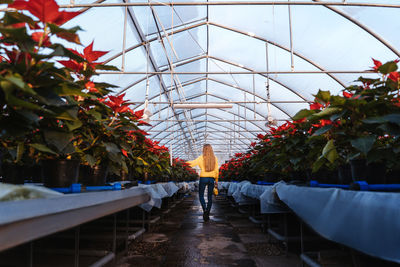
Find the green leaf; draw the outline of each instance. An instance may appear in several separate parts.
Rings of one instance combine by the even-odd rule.
[[[47,143],[56,147],[59,152],[63,151],[72,140],[73,139],[73,135],[72,133],[68,133],[56,131],[45,131],[44,134],[45,139]]]
[[[321,128],[316,131],[315,132],[313,135],[314,136],[322,135],[323,134],[330,130],[333,127],[332,123],[331,125],[327,125]]]
[[[93,156],[89,154],[85,154],[85,156],[84,157],[86,162],[92,167],[96,164],[96,160]]]
[[[344,116],[346,112],[346,110],[343,110],[342,112],[335,114],[333,114],[330,118],[331,121],[334,121]]]
[[[23,81],[22,77],[18,74],[13,74],[15,75],[6,76],[5,79],[9,81],[19,88],[19,89],[32,95],[36,95],[37,93],[29,86]]]
[[[83,125],[81,121],[79,120],[75,120],[70,122],[66,121],[65,123],[70,131],[72,131],[79,128]]]
[[[96,120],[100,121],[102,118],[102,117],[101,113],[98,112],[93,109],[90,110],[85,112],[88,114],[92,115]]]
[[[144,160],[140,157],[137,157],[137,161],[138,159],[143,165],[148,166],[149,164]]]
[[[122,170],[127,173],[129,172],[128,168],[125,161],[121,161],[120,163],[121,163]]]
[[[326,159],[322,156],[318,158],[318,160],[313,163],[312,170],[313,173],[317,172],[325,163],[326,161]]]
[[[61,87],[54,88],[54,92],[61,96],[82,96],[86,97],[89,95],[81,91],[83,90],[78,88],[69,87],[65,85],[64,85]]]
[[[316,100],[321,100],[325,103],[331,102],[330,101],[331,96],[330,91],[325,91],[319,90],[317,94],[314,96],[318,99]]]
[[[17,154],[15,162],[17,163],[18,162],[22,159],[23,154],[25,150],[25,147],[23,142],[19,142],[17,146]]]
[[[400,125],[400,114],[389,114],[385,116],[384,115],[384,119],[388,121],[389,122],[394,123],[398,125]]]
[[[19,109],[21,110],[16,110],[16,114],[17,113],[27,120],[29,123],[30,124],[37,123],[40,119],[38,115],[33,112],[29,110],[23,109]]]
[[[368,153],[372,148],[375,142],[376,138],[374,135],[370,135],[370,136],[361,137],[356,139],[351,140],[351,145],[355,148],[361,152],[365,155],[369,154]]]
[[[384,117],[380,116],[382,117],[375,117],[367,118],[361,121],[364,123],[369,124],[379,124],[387,122],[387,121]]]
[[[312,115],[312,118],[319,118],[332,115],[333,114],[340,112],[341,110],[340,108],[332,107],[328,107],[324,109],[320,112]]]
[[[13,0],[0,0],[0,4],[9,4],[13,2]]]
[[[105,65],[99,64],[101,65],[97,65],[96,64],[95,69],[100,70],[107,70],[118,71],[120,70],[116,67],[111,65]]]
[[[383,130],[386,133],[390,135],[398,137],[399,135],[400,137],[400,127],[396,124],[387,123],[383,124],[376,128]]]
[[[81,44],[79,37],[76,33],[79,29],[80,30],[82,29],[78,26],[70,29],[66,29],[59,27],[58,26],[54,24],[48,23],[49,28],[52,33],[57,35],[58,37],[77,44]]]
[[[34,20],[30,17],[22,13],[18,12],[6,12],[4,15],[3,19],[4,21],[4,25],[7,26],[19,23],[24,22],[28,23],[30,26],[35,26],[36,24]],[[1,5],[3,0],[0,0],[0,3]],[[5,0],[7,2],[13,0]]]
[[[43,108],[37,105],[30,102],[25,101],[18,98],[17,98],[11,94],[7,96],[7,100],[8,104],[9,104],[16,107],[25,108],[33,110],[44,110]]]
[[[116,144],[112,143],[104,143],[104,144],[106,148],[107,152],[112,153],[119,153],[120,151],[120,150]]]
[[[107,154],[107,157],[113,162],[119,165],[120,165],[123,160],[121,157],[121,156],[116,153],[113,153],[111,152]]]
[[[313,110],[303,109],[301,110],[294,115],[292,119],[295,120],[299,120],[309,116],[315,113],[317,111]]]
[[[347,99],[341,96],[339,96],[333,95],[333,97],[332,95],[330,99],[331,105],[343,106],[341,105],[345,104],[346,100]]]
[[[64,120],[74,121],[78,119],[77,116],[78,108],[74,107],[72,108],[70,108],[59,113],[55,116],[57,119]]]
[[[25,27],[19,28],[5,27],[1,27],[0,25],[0,33],[1,33],[7,37],[10,36],[14,39],[18,41],[24,42],[25,41],[31,40],[30,36],[28,35],[27,34],[26,29]],[[33,41],[32,42],[33,44]]]
[[[378,68],[378,71],[383,74],[387,74],[389,73],[397,70],[397,63],[393,61],[389,61],[391,62],[388,62],[384,64]]]
[[[323,149],[322,153],[323,157],[325,157],[330,163],[334,163],[337,158],[339,157],[334,144],[333,140],[329,140]]]
[[[35,144],[30,144],[28,145],[36,149],[37,150],[48,153],[57,155],[58,154],[46,146],[42,144],[34,143]]]

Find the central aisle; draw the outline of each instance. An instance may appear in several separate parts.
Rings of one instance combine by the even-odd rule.
[[[255,266],[286,267],[299,266],[299,261],[297,257],[293,256],[285,257],[277,247],[268,245],[266,234],[262,233],[260,228],[251,223],[246,216],[239,213],[231,207],[229,202],[220,197],[214,200],[209,222],[203,222],[201,207],[197,196],[191,208],[182,221],[180,229],[171,240],[171,243],[167,251],[165,260],[162,266],[228,266],[244,266],[248,267]]]

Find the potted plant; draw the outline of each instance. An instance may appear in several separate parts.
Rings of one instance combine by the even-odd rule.
[[[52,37],[56,36],[71,42],[80,43],[79,39],[76,33],[80,28],[64,29],[59,26],[80,13],[78,12],[67,12],[58,10],[58,5],[53,1],[48,5],[33,1],[25,2],[21,1],[9,5],[9,7],[30,12],[6,11],[0,21],[0,31],[2,35],[0,42],[1,55],[0,70],[0,103],[2,107],[0,117],[0,135],[3,151],[7,151],[5,158],[11,159],[16,164],[24,164],[25,155],[38,160],[38,154],[46,153],[54,155],[62,155],[66,157],[71,153],[69,143],[72,139],[67,125],[77,123],[76,112],[78,108],[73,101],[74,96],[83,94],[82,88],[74,82],[73,78],[55,65],[54,59],[60,57],[75,58],[75,55],[62,45],[51,41]],[[35,8],[36,5],[43,5],[43,8]],[[52,146],[56,151],[51,150],[47,145]],[[54,139],[61,137],[58,142]],[[13,153],[15,146],[17,152]]]

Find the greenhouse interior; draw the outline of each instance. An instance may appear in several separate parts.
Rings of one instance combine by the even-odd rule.
[[[0,254],[0,266],[63,266],[167,266],[366,267],[399,266],[400,262],[400,31],[400,2],[393,0],[249,0],[170,0],[0,0]]]

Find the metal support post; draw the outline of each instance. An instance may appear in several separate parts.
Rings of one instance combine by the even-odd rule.
[[[289,25],[290,42],[290,46],[291,62],[291,69],[293,72],[294,68],[294,64],[293,51],[293,44],[292,27],[291,11],[291,7],[292,6],[288,5],[288,9]],[[288,0],[289,3],[290,0]]]
[[[33,249],[34,241],[31,241],[28,246],[28,265],[29,267],[33,267]]]
[[[74,265],[75,267],[79,267],[79,255],[80,247],[79,249],[80,241],[80,226],[77,226],[75,229],[75,238],[74,257]]]
[[[116,244],[117,240],[115,239],[117,239],[116,235],[117,229],[117,215],[118,214],[114,213],[113,218],[113,235],[112,246],[112,250],[115,256],[116,254]],[[114,260],[115,262],[115,257]]]

